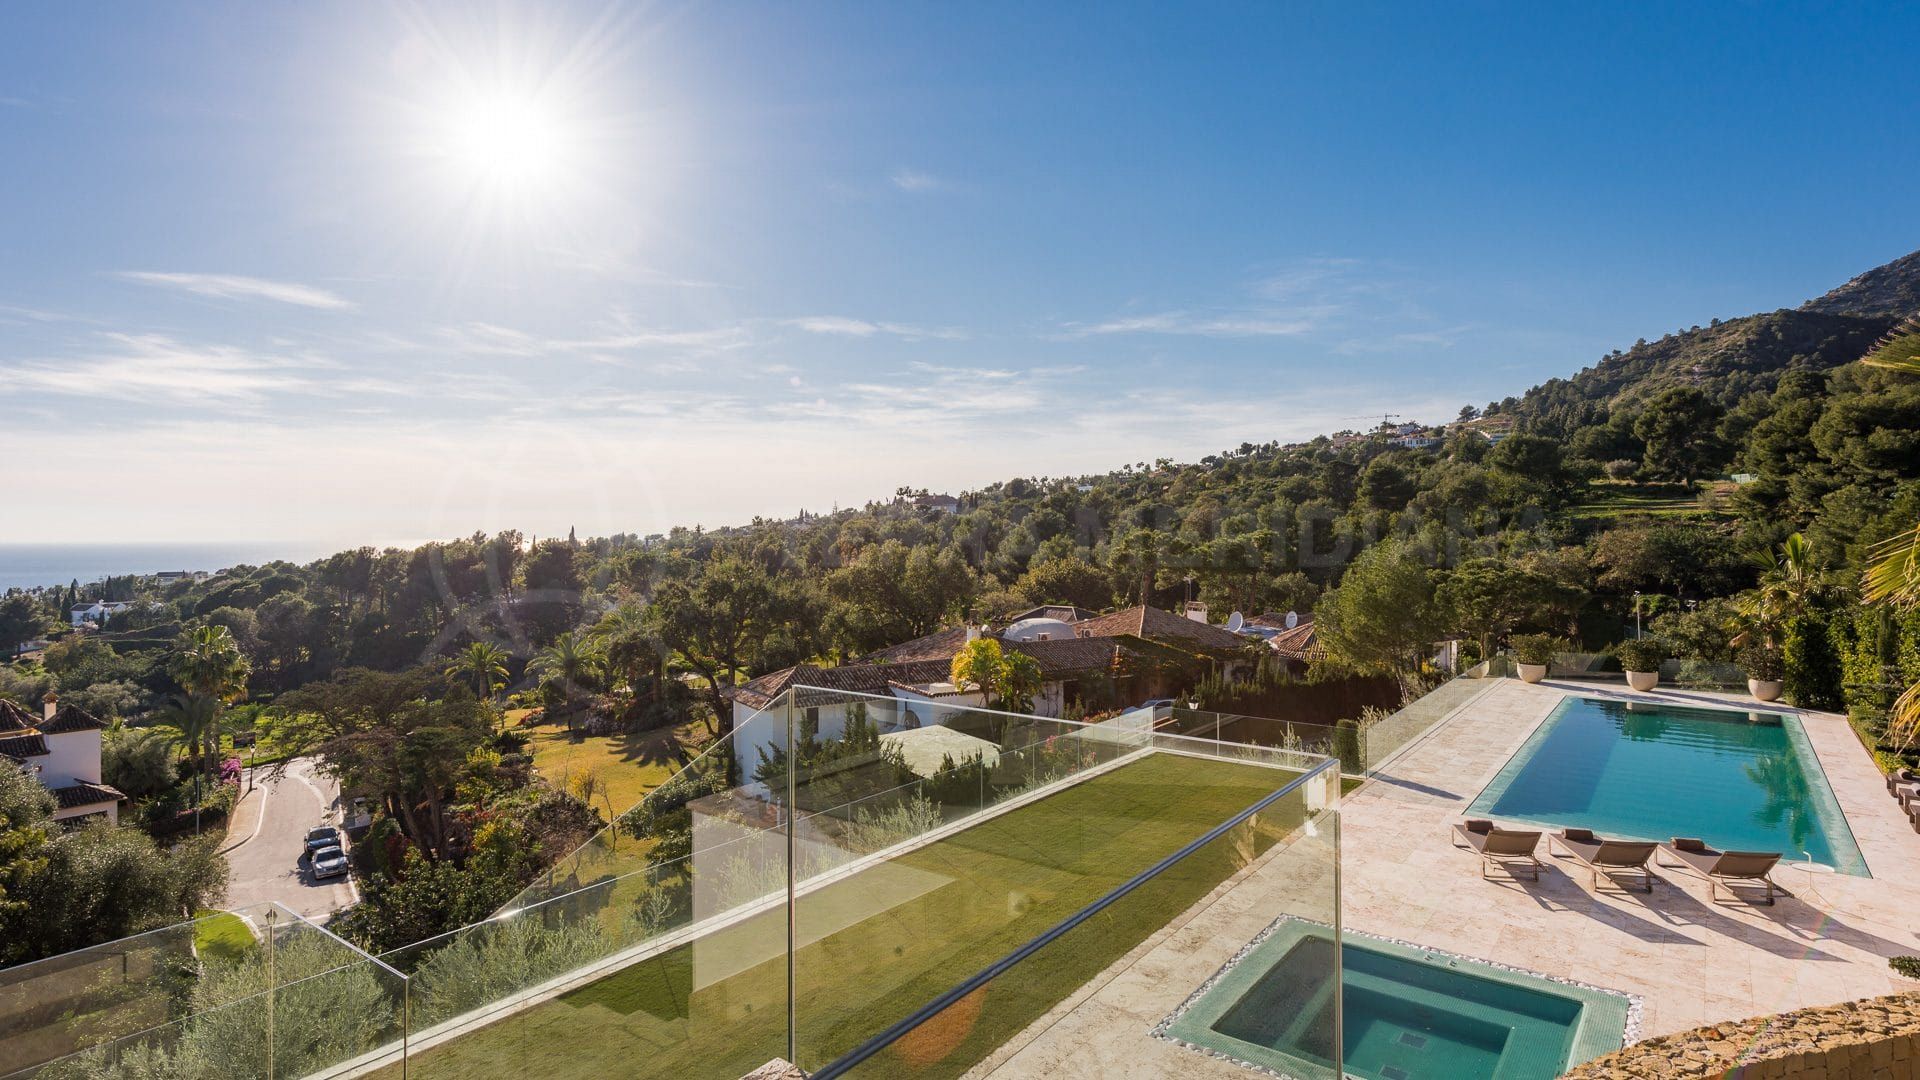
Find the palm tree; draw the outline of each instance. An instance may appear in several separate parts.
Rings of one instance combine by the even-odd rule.
[[[602,660],[597,650],[586,636],[573,630],[561,634],[551,645],[540,651],[530,664],[528,670],[538,677],[543,686],[557,684],[564,700],[571,699],[580,689],[584,680],[600,672]],[[573,730],[572,710],[566,710],[566,717],[569,733]]]
[[[1763,571],[1759,587],[1754,594],[1741,602],[1741,613],[1754,618],[1771,645],[1778,627],[1801,614],[1827,594],[1828,588],[1815,561],[1811,544],[1798,532],[1786,538],[1778,553],[1762,556],[1757,560]]]
[[[162,721],[178,729],[193,764],[195,792],[196,831],[198,827],[198,812],[201,804],[202,782],[209,771],[209,749],[217,749],[220,727],[221,702],[214,697],[190,691],[174,695],[158,710]]]
[[[1868,603],[1885,604],[1905,609],[1920,607],[1920,522],[1912,528],[1881,543],[1874,551],[1873,560],[1863,577],[1863,595]],[[1920,377],[1920,318],[1909,319],[1883,339],[1862,359],[1866,365]],[[1890,712],[1888,735],[1897,745],[1908,746],[1920,735],[1920,682],[1914,683],[1895,701]]]
[[[607,613],[589,632],[589,640],[603,658],[609,675],[619,684],[611,688],[617,692],[623,691],[632,699],[636,699],[643,679],[650,683],[650,696],[657,695],[668,650],[650,626],[644,609],[637,604],[623,603]]]
[[[176,643],[169,670],[188,698],[200,701],[192,708],[212,711],[201,733],[198,755],[202,768],[210,770],[218,749],[220,712],[225,705],[245,700],[250,664],[228,628],[220,625],[204,625],[183,633]]]
[[[491,643],[475,641],[446,664],[445,671],[449,676],[463,679],[472,686],[478,699],[484,702],[490,700],[506,683],[509,677],[507,665],[508,653]]]

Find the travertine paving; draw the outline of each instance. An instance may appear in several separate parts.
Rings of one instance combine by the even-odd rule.
[[[1540,883],[1480,878],[1478,860],[1449,843],[1450,826],[1566,693],[1683,703],[1755,708],[1748,698],[1664,690],[1639,695],[1617,685],[1551,682],[1535,686],[1504,679],[1413,745],[1344,803],[1340,823],[1342,912],[1347,927],[1630,993],[1643,1000],[1642,1037],[1728,1020],[1920,988],[1889,971],[1886,957],[1920,952],[1920,842],[1842,716],[1798,712],[1874,877],[1862,878],[1780,869],[1774,877],[1794,894],[1771,908],[1711,899],[1704,881],[1664,868],[1653,894],[1591,891],[1583,871],[1570,875],[1550,855]],[[1244,1069],[1150,1037],[1149,1031],[1266,924],[1286,913],[1327,920],[1333,887],[1322,836],[1274,853],[1227,884],[975,1070],[996,1077],[1249,1076]]]

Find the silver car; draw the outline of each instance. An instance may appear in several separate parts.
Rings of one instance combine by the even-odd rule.
[[[339,846],[330,846],[315,852],[312,858],[312,869],[315,879],[343,876],[347,874],[349,869],[349,859]]]

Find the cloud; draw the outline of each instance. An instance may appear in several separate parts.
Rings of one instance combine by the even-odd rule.
[[[926,172],[902,167],[892,172],[889,177],[890,182],[898,189],[909,192],[924,192],[938,189],[945,186],[944,181]]]
[[[1195,315],[1182,311],[1163,312],[1149,315],[1121,317],[1094,324],[1067,324],[1062,335],[1069,338],[1123,334],[1155,334],[1233,338],[1291,336],[1305,335],[1319,328],[1325,312],[1321,310],[1300,310],[1289,315],[1250,313],[1226,315]]]
[[[308,285],[236,275],[134,271],[126,271],[116,275],[124,279],[220,299],[265,300],[324,310],[346,310],[355,306],[352,302],[332,292]]]
[[[967,334],[960,329],[948,327],[925,327],[899,323],[872,321],[835,315],[815,315],[786,320],[786,324],[811,334],[865,338],[877,336],[888,336],[906,340],[936,340],[951,341],[966,340]]]
[[[113,333],[104,335],[107,349],[66,361],[44,361],[0,370],[0,387],[75,397],[187,406],[256,406],[270,395],[293,392],[328,393],[339,392],[314,378],[313,371],[330,365],[312,357],[262,356],[233,346],[192,346],[162,335]]]

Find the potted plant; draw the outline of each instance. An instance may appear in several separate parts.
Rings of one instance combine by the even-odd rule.
[[[1658,685],[1660,665],[1668,656],[1666,647],[1656,638],[1641,638],[1623,642],[1615,647],[1614,653],[1624,669],[1629,686],[1636,691],[1650,691]]]
[[[1759,644],[1751,644],[1741,650],[1738,660],[1748,677],[1748,687],[1750,695],[1760,702],[1771,702],[1781,697],[1784,685],[1784,659],[1778,650]]]
[[[1554,655],[1566,646],[1562,640],[1546,634],[1529,634],[1515,637],[1512,641],[1520,677],[1527,683],[1539,683],[1545,678]]]

